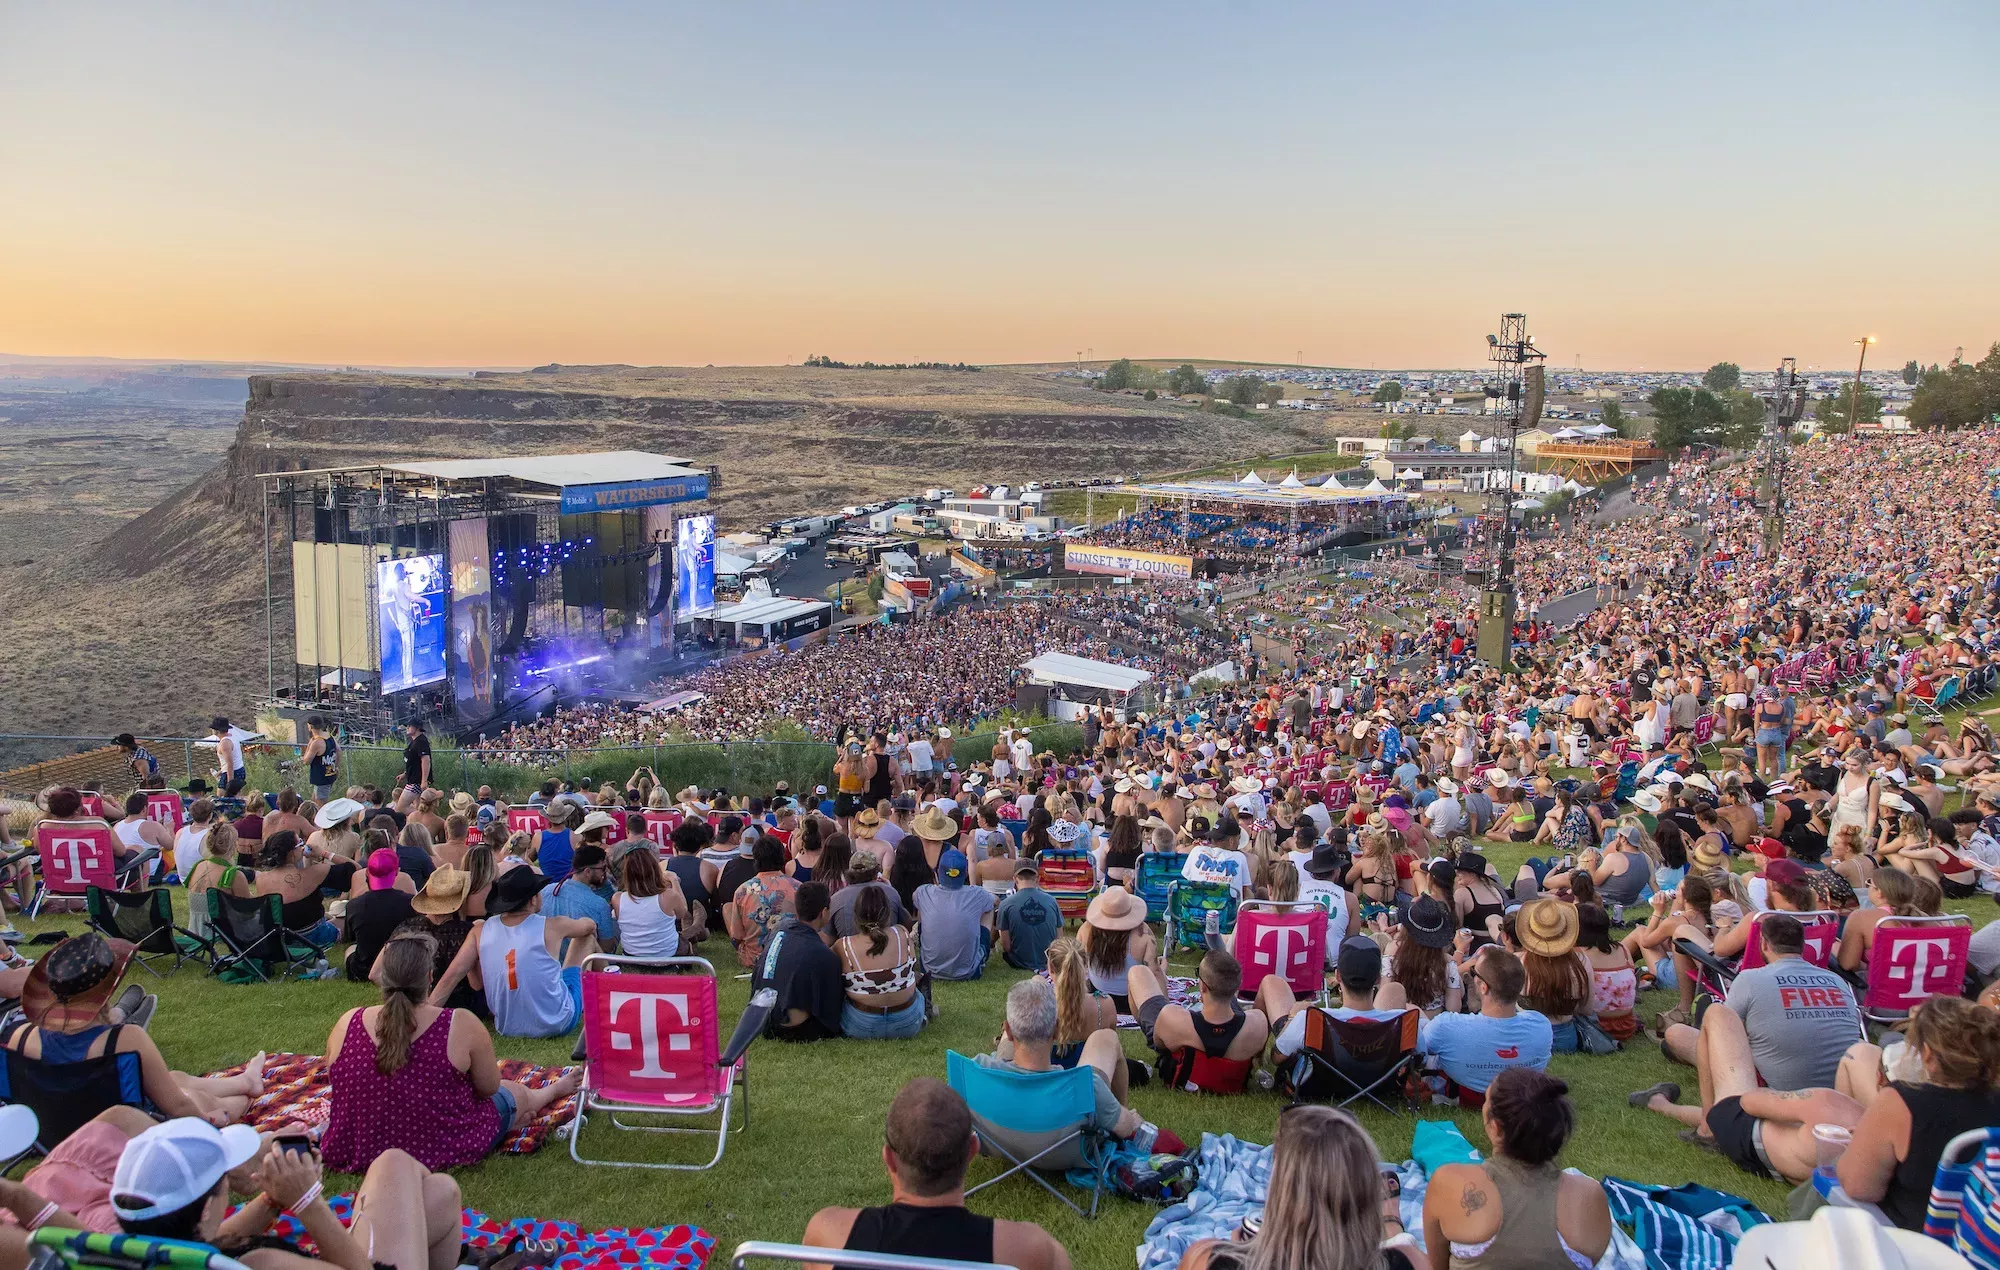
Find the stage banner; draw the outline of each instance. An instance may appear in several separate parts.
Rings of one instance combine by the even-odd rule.
[[[451,595],[450,630],[451,634],[453,694],[457,715],[467,722],[486,719],[493,711],[491,663],[491,577],[487,518],[476,518],[449,523],[447,537]]]
[[[694,473],[687,476],[643,481],[562,487],[560,510],[563,514],[575,514],[618,511],[707,499],[709,479],[705,473]]]
[[[711,515],[684,517],[678,521],[674,562],[675,574],[675,619],[706,616],[715,609],[715,518]]]
[[[1072,572],[1155,578],[1187,579],[1193,577],[1193,558],[1142,551],[1071,543],[1065,545],[1064,568]]]
[[[446,676],[446,628],[444,556],[436,554],[381,561],[376,564],[381,690],[386,694],[440,681]]]

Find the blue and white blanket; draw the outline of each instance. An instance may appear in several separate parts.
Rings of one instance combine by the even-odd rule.
[[[1245,1216],[1263,1209],[1271,1166],[1271,1147],[1237,1140],[1233,1135],[1203,1135],[1200,1151],[1200,1182],[1186,1200],[1163,1209],[1148,1227],[1137,1251],[1138,1270],[1174,1270],[1187,1249],[1203,1239],[1231,1239]],[[1428,1179],[1414,1161],[1405,1161],[1397,1169],[1402,1184],[1401,1211],[1404,1227],[1421,1243],[1423,1203]],[[1647,1270],[1647,1264],[1637,1245],[1615,1225],[1612,1243],[1597,1270]]]

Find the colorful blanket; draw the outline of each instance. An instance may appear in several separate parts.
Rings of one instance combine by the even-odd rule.
[[[264,1071],[265,1093],[251,1104],[245,1121],[261,1131],[275,1131],[286,1125],[303,1125],[315,1141],[325,1133],[330,1113],[330,1081],[322,1056],[281,1053],[268,1054]],[[537,1151],[558,1127],[573,1118],[578,1100],[573,1096],[557,1102],[530,1123],[507,1134],[499,1149],[505,1153],[528,1154]],[[558,1081],[566,1069],[539,1066],[515,1059],[500,1059],[500,1075],[534,1089]],[[210,1074],[229,1077],[243,1072],[242,1064]]]
[[[463,1210],[463,1237],[467,1254],[514,1237],[557,1239],[563,1251],[553,1265],[559,1270],[701,1270],[714,1249],[714,1236],[702,1229],[685,1225],[651,1228],[609,1228],[593,1231],[582,1230],[575,1223],[524,1218],[501,1221],[471,1208]],[[296,1219],[284,1215],[271,1233],[297,1242],[309,1252],[317,1249]],[[344,1224],[351,1218],[352,1195],[329,1197],[329,1205]]]
[[[1192,977],[1169,977],[1165,983],[1167,1003],[1181,1006],[1192,1012],[1200,1009],[1200,996],[1199,979]],[[1117,1027],[1121,1029],[1139,1029],[1139,1024],[1135,1016],[1120,1013],[1117,1018]]]

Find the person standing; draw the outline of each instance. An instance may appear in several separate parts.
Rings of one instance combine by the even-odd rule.
[[[315,800],[323,804],[331,799],[339,768],[339,744],[324,716],[312,715],[307,720],[309,738],[303,754],[308,766],[308,778]]]
[[[404,751],[404,797],[414,801],[431,782],[432,764],[432,749],[422,721],[412,720],[406,726],[407,744]]]
[[[211,721],[216,737],[217,761],[216,772],[220,796],[233,797],[239,795],[247,784],[245,761],[240,742],[235,738],[228,717],[217,715]]]

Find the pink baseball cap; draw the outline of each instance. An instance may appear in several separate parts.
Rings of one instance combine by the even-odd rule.
[[[367,862],[368,883],[371,890],[393,889],[399,872],[399,859],[396,852],[389,848],[379,848],[370,855]]]

